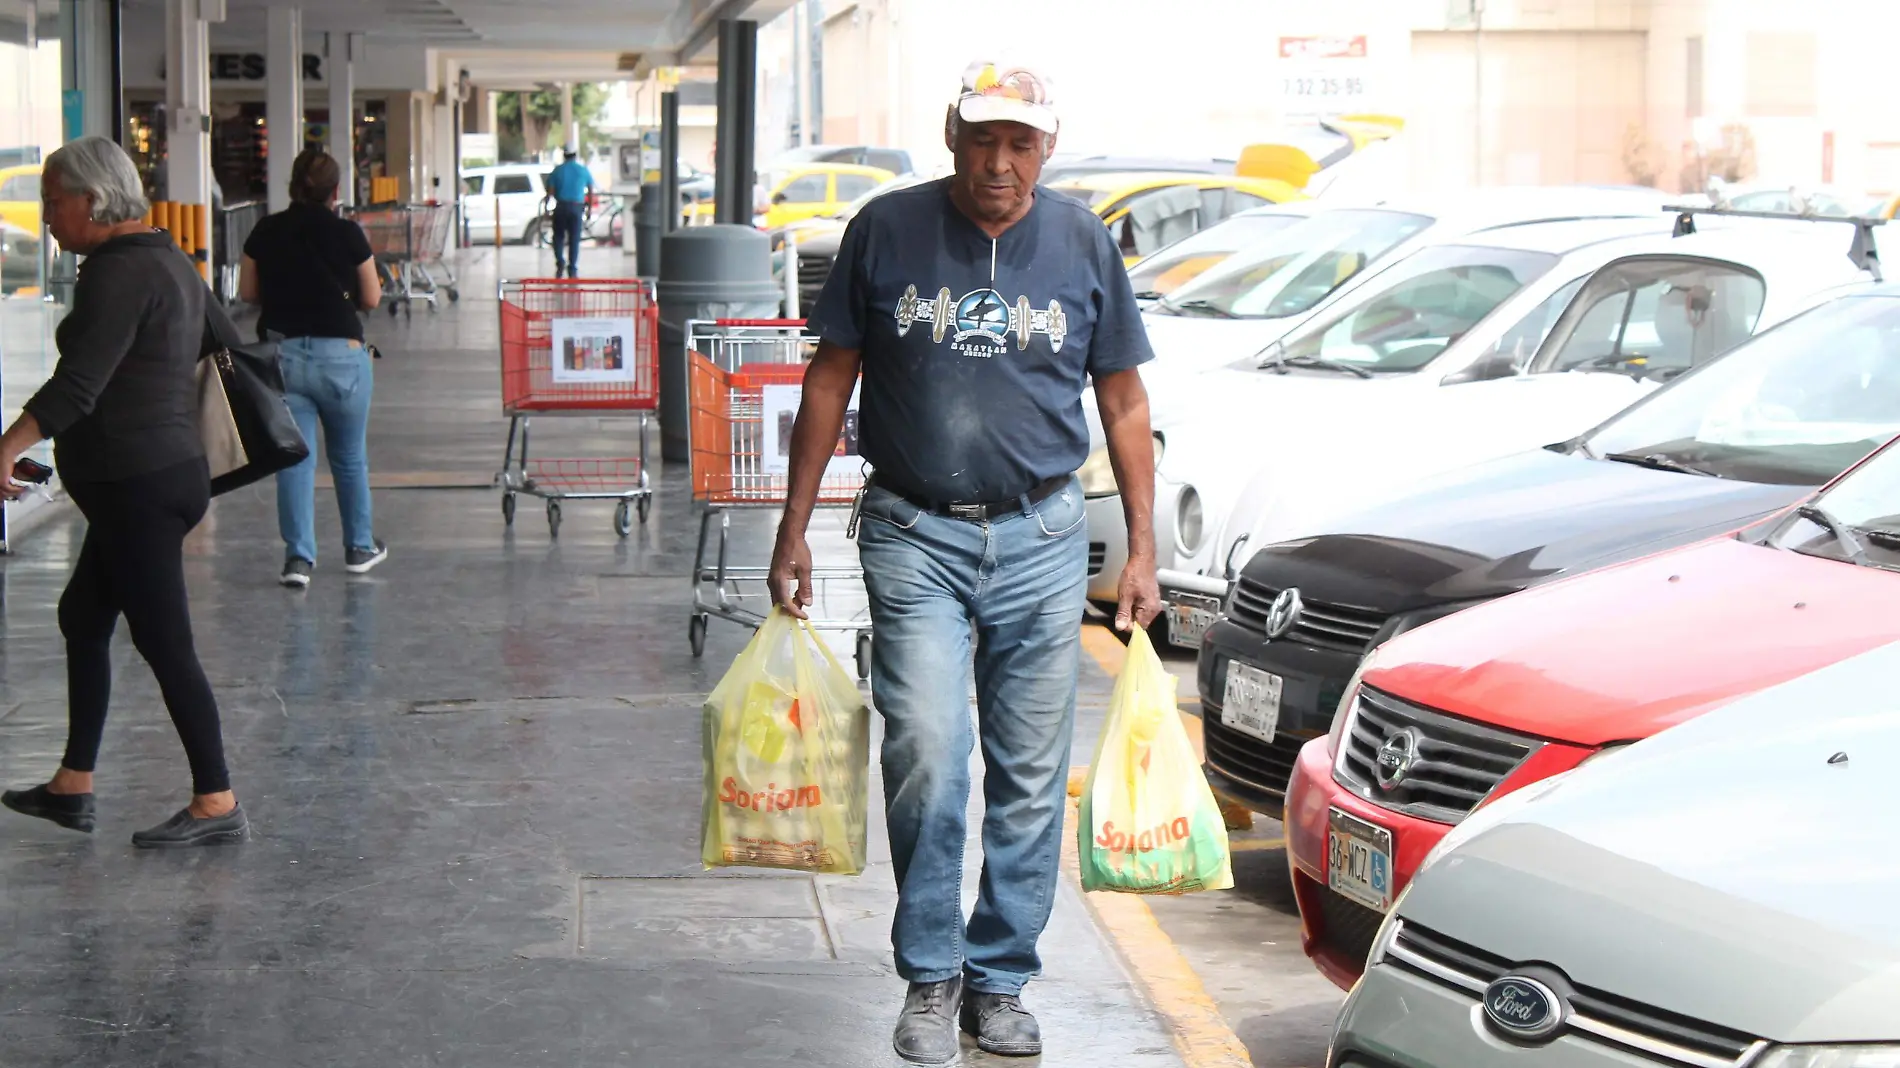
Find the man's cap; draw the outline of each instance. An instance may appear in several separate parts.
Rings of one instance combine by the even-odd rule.
[[[1004,121],[1018,122],[1050,134],[1058,133],[1059,121],[1053,106],[1053,96],[1049,81],[1037,73],[1022,67],[1006,67],[989,60],[978,60],[965,69],[962,81],[962,90],[957,102],[957,114],[964,122],[981,123]]]
[[[577,155],[577,147],[571,143],[564,146],[563,149],[564,154],[571,157]]]

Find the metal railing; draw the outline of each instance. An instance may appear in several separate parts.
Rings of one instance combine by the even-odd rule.
[[[268,213],[268,205],[260,200],[222,206],[214,215],[212,240],[212,264],[214,292],[223,304],[230,305],[238,301],[240,268],[244,245],[258,221]]]

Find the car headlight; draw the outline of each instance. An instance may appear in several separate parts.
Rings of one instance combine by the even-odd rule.
[[[1119,492],[1108,447],[1104,445],[1091,452],[1081,468],[1077,472],[1085,497],[1100,497],[1113,496]],[[1157,432],[1153,435],[1155,465],[1158,470],[1165,449],[1165,438]]]
[[[1363,658],[1344,688],[1333,718],[1328,737],[1329,749],[1336,760],[1340,752],[1346,725],[1359,702],[1362,678],[1370,658],[1369,654]]]
[[[1427,854],[1413,875],[1414,881],[1424,875],[1432,866],[1462,845],[1513,816],[1525,806],[1556,789],[1573,773],[1572,769],[1528,785],[1485,804],[1449,830]]]
[[[1191,484],[1182,488],[1178,497],[1176,523],[1176,539],[1181,550],[1189,555],[1197,552],[1201,546],[1204,532],[1204,515],[1202,502],[1197,490]]]
[[[1773,1047],[1755,1063],[1755,1068],[1900,1068],[1900,1045],[1841,1045],[1837,1046],[1783,1046]]]

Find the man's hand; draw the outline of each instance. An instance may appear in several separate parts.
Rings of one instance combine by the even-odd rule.
[[[1128,632],[1132,624],[1145,628],[1153,621],[1162,607],[1156,575],[1156,564],[1152,555],[1131,556],[1124,569],[1119,582],[1119,602],[1115,620],[1116,631]]]
[[[812,560],[808,544],[804,536],[782,531],[775,544],[768,580],[773,603],[795,617],[802,619],[808,618],[805,607],[811,604],[813,595],[811,576]]]

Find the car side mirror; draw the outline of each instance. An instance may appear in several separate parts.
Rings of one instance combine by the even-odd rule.
[[[787,194],[782,191],[774,194],[771,198],[771,202],[775,204],[784,204],[787,200]]]
[[[1442,381],[1441,385],[1452,385],[1514,377],[1520,373],[1516,357],[1507,349],[1492,349],[1464,369],[1446,376]]]

